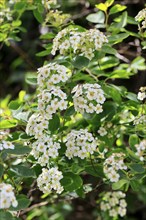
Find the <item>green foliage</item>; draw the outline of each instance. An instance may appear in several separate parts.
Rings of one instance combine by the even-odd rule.
[[[22,18],[28,10],[38,24],[48,30],[37,38],[43,50],[33,55],[44,64],[42,70],[26,69],[24,87],[32,89],[31,94],[27,94],[24,90],[20,91],[17,98],[7,97],[1,101],[0,141],[0,197],[3,184],[11,184],[18,203],[16,207],[11,200],[9,207],[0,208],[0,217],[4,220],[14,220],[22,218],[28,220],[36,218],[40,220],[65,220],[72,209],[68,203],[57,202],[79,198],[86,199],[92,193],[93,204],[106,201],[106,192],[119,191],[126,193],[128,198],[134,193],[140,201],[146,204],[145,196],[146,158],[146,132],[145,125],[146,109],[145,105],[146,95],[146,87],[141,87],[139,92],[130,92],[133,90],[120,83],[130,79],[135,75],[146,70],[144,54],[142,50],[145,46],[146,33],[142,25],[142,20],[136,20],[128,14],[127,5],[118,4],[113,0],[107,0],[95,5],[96,10],[86,16],[88,24],[105,32],[104,35],[94,36],[88,39],[89,33],[86,28],[75,24],[70,15],[59,11],[59,5],[54,3],[44,3],[40,0],[31,1],[23,0],[13,4],[6,1],[0,3],[0,7],[3,16],[0,21],[0,42],[9,46],[12,41],[20,41],[21,32],[26,31],[23,25]],[[105,220],[116,219],[123,217],[119,211],[112,219],[109,209],[103,210],[101,206],[97,205],[94,215]],[[140,44],[135,57],[123,56],[124,44],[130,47],[132,39]],[[137,33],[130,30],[128,24],[139,25]],[[93,197],[96,187],[99,187],[99,193]],[[98,86],[99,88],[88,90],[88,86]],[[75,135],[74,131],[78,132],[78,138],[74,141]],[[55,42],[57,47],[55,55],[53,52]],[[10,13],[5,15],[6,9],[10,9]],[[60,65],[64,65],[63,69],[59,72]],[[129,202],[126,209],[130,210]],[[19,54],[25,58],[25,53]],[[126,217],[124,219],[130,220],[132,218]],[[78,105],[76,100],[80,97]],[[54,76],[54,82],[50,83]],[[54,150],[54,144],[58,150]],[[41,176],[45,172],[45,178]],[[70,3],[64,1],[66,5]],[[74,0],[72,4],[77,4]],[[102,108],[98,111],[97,107]],[[102,41],[105,36],[106,40]],[[85,131],[85,135],[81,132]]]

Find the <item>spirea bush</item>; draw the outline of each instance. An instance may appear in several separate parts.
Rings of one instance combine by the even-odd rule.
[[[24,219],[31,220],[30,211],[40,206],[72,200],[79,197],[85,200],[90,193],[94,192],[94,218],[106,220],[123,218],[128,220],[129,207],[131,202],[130,195],[137,193],[145,205],[146,161],[146,87],[140,87],[137,94],[131,92],[123,85],[116,85],[116,79],[128,79],[132,76],[146,70],[145,59],[140,55],[132,60],[128,60],[118,51],[119,45],[131,38],[136,38],[141,44],[141,50],[146,49],[146,8],[142,9],[135,18],[128,15],[125,5],[117,4],[112,0],[107,0],[94,6],[97,12],[89,14],[86,18],[92,28],[86,28],[75,24],[70,15],[65,14],[58,9],[60,1],[46,0],[28,0],[21,1],[17,0],[0,2],[0,42],[9,46],[12,41],[20,41],[19,32],[24,31],[20,17],[28,10],[32,13],[39,23],[41,28],[47,31],[39,37],[44,49],[35,55],[41,57],[44,64],[35,71],[27,74],[25,79],[29,86],[35,88],[34,94],[28,94],[24,91],[20,92],[17,99],[11,101],[5,106],[6,101],[2,100],[0,132],[0,215],[3,219]],[[137,32],[133,32],[128,29],[128,24],[133,24]],[[41,218],[40,213],[38,219],[49,219],[50,214],[45,218]],[[64,219],[55,217],[50,219]]]

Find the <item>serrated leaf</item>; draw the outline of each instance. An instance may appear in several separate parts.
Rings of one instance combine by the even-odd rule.
[[[36,18],[39,23],[43,23],[43,18],[40,12],[36,9],[34,10],[33,11],[34,17]]]
[[[116,49],[115,49],[108,45],[103,45],[101,50],[105,53],[116,55],[117,52]]]
[[[119,34],[118,34],[111,36],[108,38],[109,42],[112,42],[110,43],[116,44],[122,41],[127,38],[128,38],[129,34],[127,33],[121,33]]]

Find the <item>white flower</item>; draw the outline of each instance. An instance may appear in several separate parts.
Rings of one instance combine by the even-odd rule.
[[[75,93],[73,97],[74,106],[76,111],[81,113],[82,114],[85,112],[89,113],[93,113],[95,112],[98,114],[103,111],[101,103],[102,104],[103,104],[105,100],[104,93],[102,89],[101,90],[100,85],[96,84],[91,84],[87,83],[73,88],[72,93],[76,92]]]
[[[142,101],[146,98],[146,92],[138,92],[138,94],[137,98]]]
[[[10,184],[0,183],[0,201],[1,199],[0,204],[0,209],[8,209],[10,206],[17,207],[18,203],[16,199],[15,195],[13,191],[13,187]]]
[[[70,54],[72,51],[75,55],[79,55],[87,57],[88,59],[92,59],[94,56],[94,52],[102,47],[103,43],[107,42],[107,38],[106,37],[103,33],[96,29],[93,29],[87,30],[83,32],[79,32],[77,28],[72,29],[66,28],[65,29],[59,32],[56,36],[53,41],[53,47],[51,52],[54,56],[57,50],[61,51],[60,52],[60,54],[67,55],[65,54]]]
[[[109,215],[109,216],[118,218],[118,214],[119,215],[122,217],[126,215],[126,208],[127,204],[125,200],[126,199],[123,199],[126,195],[120,191],[117,191],[113,192],[107,192],[103,195],[102,200],[100,204],[100,207],[101,211],[107,211]]]
[[[0,150],[7,149],[13,149],[16,147],[11,143],[13,142],[3,140],[0,144]]]
[[[143,161],[145,160],[144,154],[145,156],[146,148],[146,139],[145,139],[140,142],[140,143],[135,145],[137,153],[136,151],[136,155],[141,159],[139,160]]]
[[[98,131],[98,133],[101,135],[99,136],[104,136],[108,133],[107,132],[104,127],[100,127]]]
[[[74,157],[81,157],[79,158],[83,159],[87,157],[88,157],[89,153],[92,154],[96,151],[97,145],[97,140],[93,137],[91,133],[90,133],[85,129],[84,129],[77,130],[72,130],[66,137],[66,143],[67,149],[65,155],[70,159]]]
[[[62,172],[57,169],[59,168],[55,167],[53,168],[47,169],[43,168],[42,171],[42,172],[37,179],[37,183],[40,190],[44,193],[50,193],[54,190],[59,194],[63,191],[63,187],[61,185],[60,181],[63,177]]]
[[[118,171],[119,170],[126,170],[127,168],[127,166],[125,166],[124,161],[125,154],[123,153],[113,153],[112,155],[107,158],[106,159],[104,163],[104,167],[103,169],[106,176],[111,182],[118,182],[120,177],[121,176],[117,173]]]

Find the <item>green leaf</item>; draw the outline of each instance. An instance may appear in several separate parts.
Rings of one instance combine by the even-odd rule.
[[[98,13],[93,13],[89,14],[86,18],[89,22],[95,23],[99,23],[103,24],[105,20],[105,16],[103,12],[101,11],[96,12]]]
[[[15,110],[19,108],[20,106],[20,102],[16,100],[12,100],[9,104],[8,106],[11,110]]]
[[[0,178],[1,178],[4,172],[4,168],[2,164],[0,164]]]
[[[120,12],[126,9],[128,7],[118,4],[114,5],[110,10],[109,13],[110,15],[113,14]]]
[[[145,172],[145,170],[144,165],[137,163],[131,163],[133,164],[129,164],[129,168],[136,173],[141,173]]]
[[[83,69],[81,68],[88,66],[89,62],[89,59],[85,58],[87,57],[81,56],[77,56],[73,62],[74,67],[79,69]]]
[[[85,167],[85,171],[91,175],[96,176],[94,177],[99,177],[104,178],[105,176],[103,171],[103,167],[104,166],[100,165],[94,164],[96,165],[89,165]]]
[[[146,70],[146,68],[145,59],[143,57],[139,56],[135,58],[132,62],[130,66],[133,70],[137,69],[138,70]]]
[[[45,39],[46,40],[53,39],[56,35],[54,33],[50,32],[51,33],[48,33],[41,35],[40,39]]]
[[[0,210],[0,219],[3,220],[14,220],[17,218],[14,218],[10,212]]]
[[[116,55],[117,53],[116,49],[115,49],[108,45],[103,45],[101,49],[104,53]]]
[[[26,84],[27,83],[31,85],[36,85],[37,83],[37,78],[36,74],[32,73],[27,73],[25,77]]]
[[[115,70],[111,73],[109,77],[112,78],[123,78],[128,79],[130,77],[131,73],[126,70],[122,69],[121,70],[117,69]]]
[[[13,171],[17,176],[24,177],[24,178],[27,177],[34,177],[32,178],[36,177],[34,170],[29,167],[27,167],[23,165],[12,165],[11,167],[11,171]]]
[[[20,144],[15,144],[15,148],[13,149],[6,149],[5,152],[11,154],[18,155],[22,155],[30,153],[31,149],[27,146],[19,145]]]
[[[100,60],[100,69],[103,70],[116,66],[119,64],[119,59],[113,56],[106,56]]]
[[[133,191],[139,191],[140,187],[141,187],[139,181],[137,180],[130,180],[130,185]]]
[[[61,179],[61,184],[64,188],[66,191],[73,192],[73,191],[78,189],[82,186],[83,182],[80,176],[70,172],[66,173],[64,173],[63,176],[64,176],[62,180]]]
[[[135,145],[139,143],[139,137],[135,134],[131,134],[133,135],[130,135],[129,140],[129,144],[131,148],[132,146],[132,149],[135,149]]]
[[[121,34],[117,34],[109,37],[108,39],[110,43],[116,44],[122,41],[128,37],[130,35],[127,33],[119,33]]]
[[[13,207],[11,206],[9,210],[12,211],[17,211],[26,209],[30,204],[31,203],[29,199],[24,195],[19,195],[15,197],[17,198],[16,199],[18,202],[18,206],[17,207]]]
[[[36,54],[36,56],[41,57],[48,56],[50,54],[51,50],[52,49],[47,49],[49,50],[45,50],[40,52]]]
[[[12,26],[15,27],[19,27],[20,26],[22,22],[19,20],[15,20],[12,22]]]
[[[102,11],[106,12],[108,8],[106,4],[102,3],[100,3],[94,6],[97,6],[95,7],[101,10]]]
[[[64,117],[67,117],[73,115],[75,112],[74,106],[70,106],[65,112]]]
[[[44,20],[42,16],[38,10],[36,9],[37,10],[33,10],[34,17],[36,18],[39,23],[43,23],[43,19]]]
[[[106,3],[107,7],[110,7],[114,2],[114,0],[106,0],[105,5]]]
[[[60,125],[60,119],[58,115],[56,113],[50,121],[49,119],[49,129],[52,133],[59,129]]]
[[[0,129],[5,129],[15,127],[17,126],[17,120],[13,119],[9,119],[11,120],[4,120],[0,121]]]
[[[129,184],[129,181],[125,179],[122,179],[117,182],[112,184],[112,189],[114,190],[118,190],[122,188],[125,184]]]

